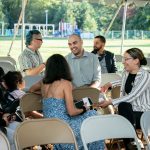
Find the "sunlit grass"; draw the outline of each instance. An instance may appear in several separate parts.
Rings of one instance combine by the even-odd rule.
[[[58,53],[64,55],[64,56],[68,54],[70,51],[68,47],[68,44],[67,39],[44,39],[42,47],[41,46],[40,51],[45,62],[49,56],[50,56],[55,53]],[[137,47],[142,49],[146,56],[150,55],[150,40],[125,40],[124,42],[124,46],[123,51],[128,49],[129,48],[133,47]],[[106,47],[107,50],[111,51],[116,54],[120,54],[121,40],[107,40]],[[11,38],[6,38],[0,37],[0,55],[2,56],[6,56],[9,50],[11,42]],[[21,52],[21,41],[18,37],[17,40],[15,40],[10,54],[17,62],[18,58],[18,57]],[[93,47],[93,39],[84,39],[83,41],[84,45],[84,49],[88,51],[92,51]]]

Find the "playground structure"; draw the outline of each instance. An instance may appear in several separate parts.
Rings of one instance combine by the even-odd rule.
[[[14,36],[10,47],[7,55],[9,56],[13,43],[15,39],[16,35],[18,35],[18,31],[19,31],[22,38],[21,49],[22,50],[23,50],[25,31],[26,33],[26,27],[28,27],[28,30],[33,29],[31,28],[37,29],[39,30],[40,28],[43,32],[43,36],[48,36],[48,30],[47,30],[49,25],[51,25],[52,24],[48,24],[48,10],[45,10],[46,16],[46,24],[28,24],[24,23],[25,14],[25,10],[28,0],[22,0],[22,10],[20,14],[19,21],[18,19],[18,24],[15,25],[15,28],[13,36]],[[111,36],[110,33],[110,31],[109,31],[115,19],[121,8],[122,7],[124,8],[123,17],[123,21],[121,34],[119,34],[118,38],[121,38],[121,44],[120,53],[121,55],[123,51],[124,41],[125,36],[130,38],[131,36],[136,39],[135,31],[133,34],[128,34],[128,31],[126,34],[125,28],[126,22],[126,18],[127,8],[129,4],[133,3],[136,5],[140,5],[144,6],[146,4],[150,2],[149,0],[121,0],[119,1],[118,2],[119,6],[106,31],[105,30],[105,35],[106,37],[110,36],[113,38],[114,36],[115,38],[115,32],[111,32]],[[70,28],[67,24],[60,23],[59,26],[59,33],[61,37],[64,37],[66,34],[70,30],[65,30],[65,25],[67,29]],[[140,39],[144,39],[146,37],[150,38],[149,37],[148,35],[144,36],[144,33],[148,32],[146,31],[139,33],[138,34],[139,37],[141,35],[142,38]],[[111,4],[110,4],[110,0],[105,0],[105,2],[109,5],[113,4],[114,2],[115,4],[116,0],[111,0]],[[98,3],[101,1],[99,0],[87,0],[88,2],[93,3]],[[84,0],[67,0],[65,1],[76,2],[81,2]],[[55,25],[54,27],[52,26],[52,31],[53,35],[55,31]],[[89,37],[93,37],[93,35],[88,35]],[[22,30],[19,29],[20,25],[22,29]],[[74,28],[75,30],[74,26],[70,31]],[[87,35],[86,36],[87,38]]]
[[[3,37],[4,34],[4,28],[5,24],[4,21],[0,21],[1,28],[0,33]]]
[[[24,26],[25,30],[30,30],[35,29],[40,30],[41,34],[42,32],[43,37],[50,37],[50,32],[48,31],[53,31],[51,32],[53,36],[55,32],[55,25],[53,24],[39,24],[25,23]],[[17,28],[18,24],[16,24],[18,23],[14,24],[14,30]],[[21,33],[17,33],[18,36],[20,34],[21,36]],[[22,26],[22,24],[19,24],[19,26]]]

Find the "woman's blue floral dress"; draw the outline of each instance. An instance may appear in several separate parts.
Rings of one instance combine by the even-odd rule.
[[[49,98],[45,98],[47,99],[43,99],[43,113],[45,118],[58,118],[65,121],[66,122],[70,125],[74,132],[78,145],[79,150],[84,150],[83,145],[80,134],[81,123],[82,125],[83,120],[91,116],[95,116],[97,111],[93,110],[88,111],[81,115],[74,116],[72,117],[67,114],[67,110],[66,108],[65,101],[63,99]],[[104,141],[98,141],[88,144],[88,146],[89,150],[104,150]],[[73,144],[56,144],[55,146],[54,144],[54,149],[57,150],[73,150],[75,149]]]

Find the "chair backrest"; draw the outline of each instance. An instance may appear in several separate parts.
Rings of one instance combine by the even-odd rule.
[[[54,118],[52,119],[39,119],[27,120],[21,123],[18,127],[15,132],[15,141],[16,149],[19,150],[23,149],[23,148],[32,146],[37,145],[49,144],[64,143],[71,143],[75,144],[75,146],[76,150],[78,149],[77,147],[77,143],[73,132],[69,125],[63,121],[59,119],[54,119]]]
[[[32,85],[39,81],[43,78],[41,75],[36,75],[34,76],[26,76],[23,78],[25,82],[25,86],[24,91],[28,91]]]
[[[148,147],[149,150],[150,150],[150,141],[148,137],[150,136],[150,111],[146,111],[148,112],[144,112],[141,117],[140,122],[141,128],[144,135],[144,137],[147,143]]]
[[[8,71],[16,71],[16,69],[15,65],[8,61],[0,61],[0,68],[1,66],[6,74]]]
[[[0,57],[0,62],[6,61],[10,62],[14,65],[16,66],[17,65],[15,59],[9,56],[2,56],[4,57]]]
[[[7,138],[4,134],[4,132],[3,134],[0,130],[0,149],[3,150],[10,150],[10,144]]]
[[[21,112],[23,117],[24,120],[25,118],[25,113],[31,111],[42,110],[42,104],[41,99],[42,101],[42,96],[34,93],[28,93],[26,94],[21,98],[20,103]]]
[[[102,86],[107,83],[110,82],[118,80],[121,80],[121,76],[115,73],[104,73],[106,74],[102,74],[101,77],[101,86]],[[111,97],[114,99],[120,97],[120,86],[116,86],[118,87],[112,88],[111,93]]]
[[[95,141],[107,139],[122,138],[134,138],[137,144],[139,150],[140,150],[140,148],[139,144],[137,140],[137,136],[135,131],[133,127],[129,121],[123,117],[119,115],[98,115],[100,116],[96,116],[90,117],[84,120],[81,126],[81,130],[80,130],[82,141],[83,141],[84,149],[87,150],[87,143],[93,142]]]
[[[141,66],[150,73],[150,57],[148,57],[146,58],[147,62],[147,65],[145,66]]]
[[[120,88],[122,87],[118,86],[113,88],[112,87],[111,94],[111,98],[113,99],[121,97],[120,96]]]
[[[122,62],[122,56],[120,55],[115,55],[116,61],[117,62]]]
[[[122,79],[121,78],[121,76],[115,73],[104,73],[106,74],[102,74],[101,77],[101,86],[102,86],[107,83],[110,82],[118,80]]]
[[[98,102],[99,96],[100,91],[98,89],[90,87],[79,87],[81,88],[77,88],[73,90],[73,99],[76,100],[80,100],[85,97],[87,97],[91,98],[92,102],[95,103],[93,102]]]
[[[150,57],[145,58],[147,59],[147,66],[149,66],[150,68]]]

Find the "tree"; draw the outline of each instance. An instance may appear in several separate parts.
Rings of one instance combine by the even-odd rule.
[[[79,28],[85,31],[96,31],[97,29],[97,23],[94,17],[95,16],[95,12],[92,6],[91,4],[90,6],[90,4],[86,2],[84,2],[80,3],[74,4],[74,15]]]
[[[1,17],[0,21],[3,21],[4,19],[4,15],[2,11],[2,5],[1,0],[0,1],[0,19]]]
[[[145,7],[135,8],[135,12],[133,16],[132,14],[132,16],[128,18],[127,23],[127,29],[131,30],[135,29],[136,30],[150,30],[150,5],[146,5]]]
[[[73,7],[72,3],[69,3],[63,2],[58,5],[57,6],[54,17],[53,18],[53,22],[58,25],[59,22],[61,21],[69,23],[74,24],[75,20],[73,11]]]
[[[8,23],[8,27],[6,27],[11,29],[14,28],[14,23],[16,23],[19,17],[21,10],[21,1],[19,0],[14,0],[16,1],[12,0],[1,0],[2,6],[2,11],[6,17],[7,20],[6,20]]]
[[[95,11],[95,13],[94,17],[96,21],[98,26],[97,25],[97,30],[99,30],[103,35],[104,33],[104,32],[107,28],[109,26],[109,22],[110,23],[112,18],[114,14],[117,9],[118,6],[115,4],[110,7],[110,6],[105,3],[103,2],[105,1],[100,1],[100,3],[93,3],[92,5]]]

